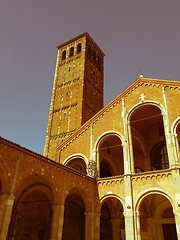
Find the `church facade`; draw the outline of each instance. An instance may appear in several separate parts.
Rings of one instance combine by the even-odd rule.
[[[150,240],[180,240],[180,107],[179,103],[180,95],[180,81],[144,78],[141,74],[138,79],[106,106],[103,108],[103,71],[104,53],[87,32],[83,34],[59,46],[50,109],[44,153],[44,157],[7,140],[0,138],[0,239],[30,240],[62,240]]]

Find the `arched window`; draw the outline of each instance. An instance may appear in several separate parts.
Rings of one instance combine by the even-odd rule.
[[[169,167],[169,163],[167,151],[166,144],[165,142],[161,142],[154,146],[151,152],[151,158],[152,170],[157,170],[168,169]]]
[[[76,158],[75,158],[69,161],[66,165],[66,166],[70,167],[75,170],[81,173],[86,174],[87,174],[86,169],[86,164],[84,160],[78,157]]]
[[[70,57],[74,55],[74,47],[72,47],[70,48],[69,57]]]
[[[77,46],[77,53],[80,53],[81,51],[82,46],[80,42]]]
[[[99,170],[100,177],[104,178],[105,177],[116,176],[125,174],[124,173],[124,169],[123,150],[122,143],[120,138],[119,137],[119,136],[113,134],[109,134],[107,135],[106,135],[101,139],[98,147],[99,161],[99,166],[98,172]]]
[[[66,51],[65,49],[62,53],[62,60],[66,59]]]

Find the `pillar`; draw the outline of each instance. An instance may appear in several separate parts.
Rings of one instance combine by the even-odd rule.
[[[91,212],[87,212],[86,214],[85,212],[85,240],[91,240],[93,239],[94,231],[93,232],[94,228],[94,223],[95,223],[94,219],[95,215],[94,217],[95,214]]]
[[[62,205],[55,205],[52,207],[53,209],[52,226],[51,227],[51,240],[58,240],[56,239],[61,240],[62,238],[63,229],[64,215],[64,206]]]
[[[135,240],[136,232],[134,218],[133,201],[132,196],[133,198],[132,189],[131,176],[129,175],[125,175],[124,178],[125,196],[125,205],[124,209],[125,225],[125,233],[126,239],[131,240]]]
[[[136,238],[137,240],[141,240],[141,231],[140,218],[140,214],[142,214],[138,211],[137,210],[135,219],[136,227]]]
[[[175,194],[173,210],[174,216],[175,214],[176,229],[178,240],[180,240],[180,169],[175,169],[171,171],[173,178],[173,185]]]
[[[13,208],[14,200],[15,199],[14,196],[10,195],[6,195],[4,194],[0,196],[0,239],[2,239],[2,240],[7,238],[8,230],[11,219],[12,212]]]
[[[88,212],[89,213],[85,213],[86,218],[85,223],[85,240],[100,240],[100,215],[102,214],[98,213]]]

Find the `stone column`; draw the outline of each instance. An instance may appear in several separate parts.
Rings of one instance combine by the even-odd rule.
[[[85,240],[100,240],[100,218],[101,214],[99,213],[88,213],[87,216],[86,221],[87,219],[86,224],[86,235]],[[89,229],[88,224],[89,221],[91,221],[91,228],[92,230]],[[89,237],[91,236],[87,236],[89,232],[92,232],[92,238]]]
[[[85,240],[92,240],[94,235],[94,230],[93,232],[94,228],[94,222],[95,224],[94,220],[94,216],[95,214],[91,212],[87,212],[86,214],[85,212]]]
[[[140,218],[140,214],[142,214],[138,211],[137,210],[135,218],[136,228],[136,240],[141,240],[141,233]]]
[[[131,240],[135,240],[136,232],[134,218],[133,201],[132,196],[133,198],[132,189],[131,176],[129,175],[125,175],[124,178],[125,196],[124,217],[125,215],[125,231],[126,239]]]
[[[177,239],[180,240],[180,211],[179,211],[175,213],[175,219],[176,225]]]
[[[180,240],[180,180],[179,182],[180,176],[180,171],[179,169],[175,169],[171,171],[173,177],[174,191],[175,192],[174,201],[173,212],[175,216],[176,228],[178,239],[179,240]]]
[[[52,226],[51,227],[51,240],[61,240],[62,238],[63,229],[64,215],[64,206],[62,205],[55,205],[52,207],[53,209]]]
[[[13,208],[14,200],[15,199],[14,196],[10,195],[6,195],[4,194],[0,196],[0,239],[6,239],[7,237],[8,230],[11,219],[12,212]]]

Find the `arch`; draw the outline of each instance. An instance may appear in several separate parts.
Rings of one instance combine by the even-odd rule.
[[[72,194],[79,195],[83,200],[86,212],[88,212],[92,211],[92,196],[88,193],[90,192],[85,191],[85,189],[78,186],[73,187],[75,186],[71,187],[67,192],[66,190],[66,195],[64,197],[64,203],[62,204],[65,204],[65,199],[66,201],[67,196]]]
[[[163,106],[154,101],[147,101],[142,103],[137,104],[132,108],[129,111],[127,115],[127,120],[130,125],[129,132],[128,131],[130,142],[133,144],[130,144],[131,149],[130,153],[133,160],[134,169],[132,169],[133,173],[135,168],[140,168],[144,171],[152,171],[167,168],[165,169],[169,168],[169,164],[168,153],[166,156],[166,164],[162,165],[155,169],[151,164],[153,151],[151,150],[156,148],[154,147],[164,141],[164,149],[166,149],[166,137],[165,132],[164,125],[165,111]],[[161,159],[162,163],[164,159]]]
[[[135,104],[133,107],[131,107],[127,113],[126,118],[127,118],[127,122],[128,122],[132,113],[138,108],[144,105],[148,105],[147,104],[153,105],[157,107],[161,110],[162,114],[165,115],[165,110],[164,106],[159,102],[155,101],[150,100],[152,101],[146,101]]]
[[[66,160],[62,163],[65,165],[77,171],[82,173],[87,174],[88,159],[83,154],[77,153],[79,154],[74,154],[65,159]]]
[[[69,156],[64,160],[62,164],[65,165],[70,161],[72,160],[70,159],[77,158],[82,158],[85,162],[87,166],[89,162],[87,157],[83,154],[79,153],[75,153],[77,154],[73,154]]]
[[[135,206],[139,208],[135,208],[138,215],[138,219],[140,228],[139,234],[141,235],[141,239],[148,239],[153,240],[156,236],[158,240],[159,239],[170,240],[168,239],[177,240],[177,234],[174,215],[173,210],[173,202],[171,198],[168,194],[161,191],[161,190],[156,189],[151,189],[140,196],[139,203]],[[146,238],[143,237],[146,236]]]
[[[142,203],[143,199],[149,195],[154,194],[159,194],[163,196],[168,199],[168,200],[171,204],[173,207],[174,209],[175,205],[174,207],[174,202],[171,196],[163,191],[161,188],[150,188],[152,189],[147,189],[143,192],[142,193],[138,198],[135,203],[135,211],[138,211],[140,204]]]
[[[122,135],[118,132],[114,131],[110,131],[103,133],[97,140],[95,144],[96,159],[97,167],[97,174],[101,177],[108,177],[118,175],[123,175],[124,173],[124,169],[123,148],[123,144],[121,139],[123,139]]]
[[[177,119],[176,118],[172,124],[171,129],[171,130],[174,135],[176,134],[177,128],[180,123],[180,115]]]
[[[24,238],[32,239],[36,239],[41,240],[50,238],[51,227],[52,217],[52,208],[54,200],[53,198],[53,194],[50,188],[45,184],[38,182],[28,187],[22,192],[18,198],[16,198],[11,219],[11,221],[8,234],[9,238],[18,239],[26,239]]]
[[[74,239],[75,240],[85,240],[85,211],[86,209],[83,197],[82,196],[77,188],[73,188],[67,195],[66,197],[64,206],[65,206],[64,212],[64,216],[63,231],[62,238],[68,240]]]
[[[58,184],[56,183],[54,178],[53,178],[45,172],[40,172],[37,170],[33,171],[33,175],[31,170],[29,170],[25,172],[23,176],[21,176],[21,180],[17,182],[15,187],[14,194],[17,200],[20,197],[24,190],[24,189],[28,189],[30,186],[34,186],[37,183],[46,185],[51,191],[53,196],[53,201],[54,205],[56,203],[62,202],[61,196],[60,196],[56,190],[58,188]]]
[[[124,137],[120,132],[116,131],[110,131],[112,130],[104,132],[97,138],[97,140],[95,142],[94,148],[94,152],[96,152],[101,140],[105,137],[109,135],[115,135],[119,137],[122,143],[123,146],[124,142]]]
[[[101,205],[100,214],[101,212],[100,221],[100,239],[103,240],[121,239],[125,239],[125,224],[123,210],[123,206],[121,202],[121,200],[118,196],[111,194],[113,195],[104,196],[101,200]]]
[[[124,206],[123,201],[118,195],[114,194],[107,194],[109,195],[104,195],[100,200],[100,208],[102,206],[103,202],[107,200],[109,198],[114,198],[118,200],[118,202],[119,200],[122,205],[123,206]]]

